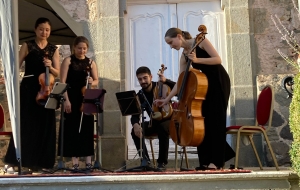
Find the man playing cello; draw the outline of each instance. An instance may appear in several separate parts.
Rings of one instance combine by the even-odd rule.
[[[157,167],[160,171],[164,171],[166,166],[168,162],[169,136],[169,131],[170,117],[168,118],[163,118],[160,120],[152,120],[151,127],[148,127],[150,123],[147,120],[144,124],[145,130],[145,136],[154,135],[152,134],[157,134],[159,141],[159,153],[157,161],[159,167]],[[143,66],[136,69],[136,76],[142,89],[139,91],[138,96],[141,104],[145,103],[147,100],[152,106],[154,97],[154,92],[158,82],[152,82],[152,75],[150,69],[147,67]],[[133,127],[132,130],[131,135],[134,142],[137,150],[140,150],[140,138],[142,138],[142,128],[140,120],[140,115],[138,114],[136,115],[132,115],[131,119],[131,123]],[[167,79],[161,74],[159,76],[161,82],[163,82],[171,88],[175,85],[175,82],[171,81]],[[146,160],[150,160],[148,154],[147,149],[144,149]],[[151,119],[151,111],[148,109],[146,109],[148,115]]]

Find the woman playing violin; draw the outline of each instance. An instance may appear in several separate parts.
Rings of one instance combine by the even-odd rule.
[[[64,128],[63,157],[72,157],[73,169],[76,170],[79,168],[79,157],[86,157],[86,169],[92,169],[91,157],[94,153],[94,143],[93,139],[94,129],[94,115],[84,115],[81,122],[81,108],[83,100],[82,88],[84,88],[88,82],[92,86],[98,86],[98,78],[96,62],[86,56],[89,46],[88,40],[84,36],[79,36],[74,39],[72,50],[73,50],[73,54],[69,57],[65,58],[61,66],[61,73],[60,78],[61,82],[69,84],[69,88],[64,95],[65,99],[64,106],[64,112],[65,119]],[[82,125],[80,133],[78,131],[80,124]],[[60,150],[60,141],[58,150]]]
[[[41,88],[39,77],[43,72],[44,74],[47,66],[49,69],[49,73],[55,77],[59,76],[59,53],[57,47],[48,42],[48,37],[50,36],[51,28],[51,22],[46,18],[40,18],[36,20],[35,27],[35,32],[36,36],[34,40],[27,41],[23,43],[19,52],[19,62],[20,68],[24,60],[25,62],[25,74],[20,86],[20,98],[21,140],[22,166],[27,167],[31,169],[52,168],[55,162],[56,136],[56,129],[55,110],[51,109],[47,109],[42,106],[37,104],[36,97]],[[4,161],[10,165],[15,166],[18,164],[16,158],[14,144],[12,138]]]
[[[169,44],[171,48],[178,50],[183,47],[183,52],[180,59],[180,73],[185,71],[188,60],[192,60],[192,68],[201,70],[206,76],[208,80],[208,88],[205,100],[203,101],[202,110],[202,114],[204,118],[205,134],[203,141],[197,148],[199,161],[200,166],[195,169],[202,170],[214,168],[223,168],[225,161],[226,161],[234,157],[234,153],[230,146],[226,143],[226,114],[230,92],[230,79],[225,69],[221,64],[221,59],[217,52],[208,39],[204,38],[196,48],[196,52],[189,53],[192,50],[195,39],[191,37],[190,32],[183,31],[178,28],[170,28],[165,35],[165,40],[167,44]],[[169,102],[172,97],[177,94],[177,86],[176,84],[167,98],[163,100],[155,100],[157,105],[163,105]]]

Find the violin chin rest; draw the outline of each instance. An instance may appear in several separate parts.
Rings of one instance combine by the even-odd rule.
[[[159,120],[163,119],[162,118],[162,116],[161,112],[154,112],[154,114],[152,114],[152,119]]]

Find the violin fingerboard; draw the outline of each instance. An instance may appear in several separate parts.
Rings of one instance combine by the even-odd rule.
[[[46,71],[45,80],[45,86],[49,86],[49,67],[46,67]]]

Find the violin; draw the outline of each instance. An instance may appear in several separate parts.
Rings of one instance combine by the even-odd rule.
[[[81,91],[82,93],[83,98],[85,95],[86,89],[91,89],[91,83],[88,83],[88,80],[90,76],[90,72],[91,68],[89,67],[87,67],[87,76],[86,85],[82,87]],[[83,112],[83,104],[84,106],[83,102],[80,109],[81,112]]]
[[[89,65],[87,68],[87,74],[86,85],[84,87],[83,86],[81,90],[83,97],[84,98],[86,90],[87,89],[91,89],[91,83],[88,83],[88,80],[90,76],[91,67]],[[83,110],[84,103],[83,102],[80,108],[81,114],[81,116],[79,130],[79,132],[80,134],[82,122],[83,116],[83,114],[87,115],[91,115],[88,113],[84,113]]]
[[[152,107],[154,114],[152,114],[152,119],[159,120],[166,119],[171,117],[173,112],[172,106],[171,104],[167,104],[162,107],[156,106],[153,103]],[[165,84],[164,84],[160,81],[158,81],[156,86],[153,91],[154,96],[154,100],[157,99],[164,99],[170,94],[171,90],[169,86]],[[161,70],[160,68],[157,74],[159,75],[163,73],[168,68],[163,65],[165,64],[161,64]]]
[[[49,72],[49,68],[47,65],[45,73],[41,73],[38,78],[40,86],[41,86],[40,90],[37,94],[36,99],[37,104],[40,105],[44,106],[46,104],[48,97],[50,94],[53,88],[54,83],[55,81],[55,77],[50,73]],[[48,54],[48,52],[45,52],[44,58],[51,59]]]
[[[188,60],[186,70],[182,72],[179,76],[177,84],[178,89],[177,90],[178,98],[177,109],[173,109],[173,114],[170,123],[170,136],[176,145],[185,146],[197,146],[201,144],[204,138],[205,132],[204,122],[204,118],[202,115],[202,103],[205,99],[208,87],[208,82],[207,78],[205,74],[196,69],[190,68],[191,64],[191,60]],[[196,47],[205,39],[205,34],[207,34],[206,25],[201,25],[197,28],[200,34],[198,34],[193,45],[192,49],[189,53],[193,52]]]

